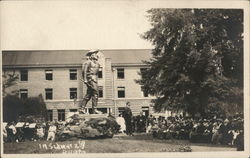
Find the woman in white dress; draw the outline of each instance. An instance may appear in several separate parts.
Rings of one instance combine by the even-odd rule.
[[[117,123],[120,125],[120,132],[123,133],[124,133],[125,130],[126,132],[126,127],[124,117],[123,119],[122,114],[118,114],[120,115],[116,118]]]

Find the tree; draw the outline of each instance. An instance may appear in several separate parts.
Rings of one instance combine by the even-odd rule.
[[[21,99],[14,95],[8,95],[3,98],[3,121],[8,122],[17,121],[17,120],[23,109],[23,105],[24,106],[22,101],[21,100]]]
[[[152,52],[153,57],[148,61],[144,62],[151,67],[141,74],[142,79],[137,81],[143,86],[143,90],[148,93],[157,97],[154,101],[156,110],[159,111],[167,109],[183,109],[193,115],[197,113],[205,115],[213,111],[219,111],[228,114],[232,113],[236,110],[242,111],[243,107],[243,10],[237,9],[152,9],[148,11],[152,27],[150,30],[143,34],[143,38],[152,42],[154,48]]]
[[[7,96],[3,98],[3,120],[7,122],[15,121],[22,120],[20,121],[28,120],[25,118],[30,117],[31,117],[31,120],[47,120],[47,110],[46,105],[41,94],[37,97],[31,97],[24,100],[23,100],[18,97],[14,95],[7,95]]]
[[[31,97],[27,99],[23,100],[21,99],[17,96],[18,92],[19,91],[12,87],[18,82],[16,82],[19,78],[18,74],[15,73],[15,71],[7,71],[9,72],[4,72],[2,77],[3,81],[3,120],[8,122],[13,121],[17,121],[19,117],[19,116],[24,115],[22,116],[32,115],[36,117],[43,117],[46,121],[47,117],[47,112],[46,105],[41,94],[37,97]]]
[[[11,87],[16,84],[16,82],[19,78],[18,74],[15,73],[15,71],[11,72],[13,73],[7,72],[3,72],[2,78],[3,82],[3,97],[7,96],[8,94],[17,95],[18,91],[14,90],[10,92],[7,92],[7,89]]]
[[[37,97],[31,97],[23,101],[24,105],[23,108],[22,115],[32,115],[38,117],[43,117],[46,121],[47,115],[47,110],[46,105],[41,94]]]

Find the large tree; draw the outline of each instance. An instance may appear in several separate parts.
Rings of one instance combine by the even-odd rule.
[[[193,115],[197,113],[204,115],[212,111],[223,112],[229,115],[237,110],[242,112],[243,106],[243,10],[237,9],[152,9],[148,11],[152,28],[143,35],[144,39],[151,41],[154,47],[152,51],[153,58],[145,62],[151,67],[142,73],[142,79],[138,81],[143,86],[143,90],[152,95],[156,95],[155,104],[155,108],[158,112],[164,109],[183,109]]]

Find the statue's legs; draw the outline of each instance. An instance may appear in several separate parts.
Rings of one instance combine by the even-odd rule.
[[[87,85],[87,90],[86,94],[80,104],[80,107],[79,112],[84,113],[85,113],[85,109],[88,102],[91,98],[92,94],[92,90],[91,86]]]
[[[102,113],[95,108],[97,108],[98,98],[98,86],[96,82],[92,81],[90,81],[87,85],[87,92],[80,105],[81,109],[80,108],[79,112],[84,113],[85,113],[84,111],[86,107],[86,105],[91,98],[92,98],[92,111],[94,114],[98,114]]]
[[[96,109],[98,101],[98,87],[96,82],[92,82],[91,84],[92,92],[92,109]]]
[[[98,98],[98,86],[96,82],[92,81],[91,83],[92,93],[92,110],[93,114],[101,114],[102,112],[97,110]]]

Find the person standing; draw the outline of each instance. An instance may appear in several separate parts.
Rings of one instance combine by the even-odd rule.
[[[13,122],[9,123],[9,125],[7,127],[7,135],[8,137],[7,138],[8,142],[15,142],[16,140],[16,134],[17,132],[15,127],[15,123]]]
[[[126,128],[126,134],[128,135],[132,135],[132,112],[130,108],[130,102],[128,102],[127,101],[126,106],[123,112],[123,116],[125,120]]]
[[[99,50],[91,50],[87,53],[86,57],[87,55],[89,59],[84,63],[82,71],[82,75],[84,84],[86,84],[87,88],[87,92],[80,105],[79,113],[85,113],[85,111],[86,105],[91,98],[92,98],[92,113],[95,114],[99,114],[103,113],[99,111],[95,108],[97,108],[98,96],[98,83],[97,85],[98,77],[98,73],[100,65],[98,62],[98,57],[97,52],[98,54]]]

